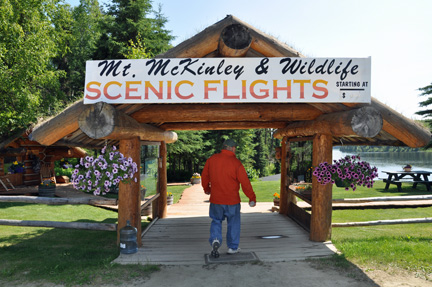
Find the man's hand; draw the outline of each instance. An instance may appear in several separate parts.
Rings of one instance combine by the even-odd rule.
[[[204,192],[206,195],[210,195],[212,193],[210,191],[206,191]]]
[[[254,201],[250,201],[249,204],[250,207],[255,207],[256,206],[256,202]]]

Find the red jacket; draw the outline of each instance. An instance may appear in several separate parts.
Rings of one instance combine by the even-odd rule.
[[[251,185],[243,165],[236,157],[234,153],[228,150],[222,150],[221,152],[210,157],[207,161],[202,172],[202,177],[201,179],[203,188],[206,193],[210,193],[210,202],[216,204],[233,205],[241,202],[239,193],[240,183],[243,191],[250,201],[256,202],[256,196]]]

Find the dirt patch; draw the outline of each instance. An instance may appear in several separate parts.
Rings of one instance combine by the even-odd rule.
[[[145,287],[149,286],[170,287],[174,286],[179,287],[202,286],[210,287],[231,286],[261,287],[266,286],[285,286],[308,287],[314,286],[327,287],[369,287],[373,286],[392,287],[406,286],[411,287],[421,287],[432,286],[432,282],[417,277],[413,274],[399,269],[373,270],[369,268],[360,268],[353,264],[351,266],[342,268],[314,260],[296,261],[274,263],[221,264],[201,265],[169,266],[161,266],[159,271],[154,272],[148,276],[118,279],[115,283],[104,282],[103,278],[97,282],[98,286],[112,287],[117,286],[140,286]],[[23,286],[27,287],[46,286],[62,286],[41,282],[4,282],[0,281],[0,286]],[[95,282],[92,284],[79,286],[94,286]],[[124,283],[118,285],[119,281]]]

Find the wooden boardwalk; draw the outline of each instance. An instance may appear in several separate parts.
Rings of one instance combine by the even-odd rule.
[[[208,216],[208,198],[202,197],[202,188],[198,186],[193,186],[186,190],[179,203],[170,207],[168,211],[168,218],[158,220],[145,235],[142,240],[142,247],[134,254],[122,254],[113,262],[123,264],[147,264],[170,265],[182,265],[205,264],[205,254],[209,254],[211,249],[208,239],[211,220]],[[335,249],[331,242],[320,243],[310,241],[308,233],[298,225],[287,217],[270,211],[272,203],[261,203],[255,208],[249,208],[246,204],[242,204],[242,216],[240,248],[242,252],[254,252],[262,262],[277,262],[299,260],[315,257],[330,256],[335,253]],[[225,242],[223,242],[219,252],[225,253],[227,249]],[[263,239],[262,236],[282,236],[276,239]],[[226,220],[223,225],[223,236],[226,231]]]

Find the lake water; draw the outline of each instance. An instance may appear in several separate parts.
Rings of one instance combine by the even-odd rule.
[[[337,148],[333,148],[333,159],[336,160],[347,155],[355,155],[360,154],[361,160],[366,161],[372,166],[377,166],[379,174],[379,178],[387,178],[387,174],[381,172],[384,171],[401,171],[403,167],[408,164],[412,165],[412,170],[421,170],[432,171],[432,152],[375,152],[353,153],[348,153],[342,152]]]

